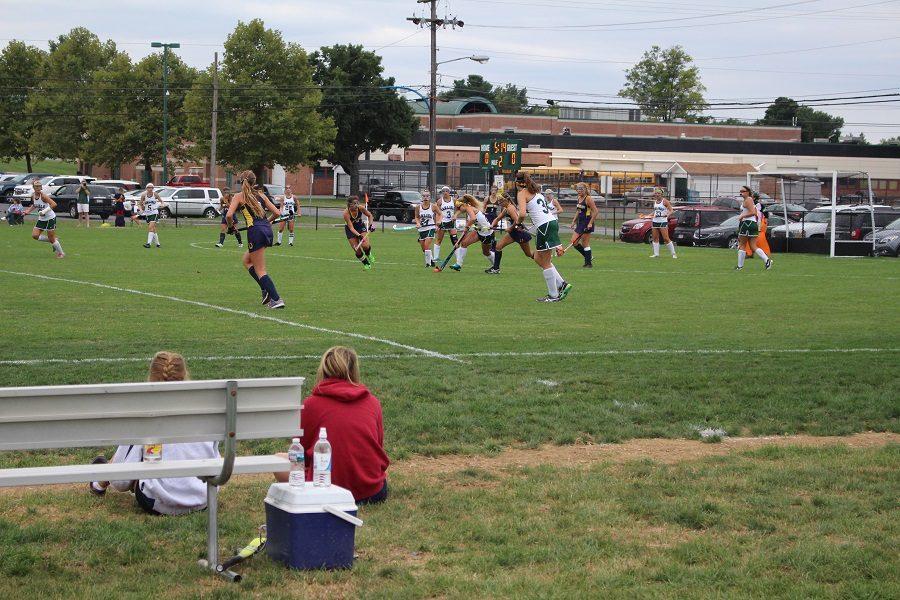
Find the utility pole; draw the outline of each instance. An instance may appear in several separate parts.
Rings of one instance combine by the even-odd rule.
[[[167,66],[167,61],[170,48],[180,48],[180,43],[170,43],[152,42],[150,47],[157,48],[163,48],[163,139],[163,156],[162,160],[163,172],[163,185],[168,181],[167,158],[167,140],[168,118],[168,94],[167,77],[168,73]]]
[[[212,79],[212,84],[213,88],[212,95],[211,137],[210,156],[210,170],[209,179],[211,187],[217,187],[216,183],[217,179],[217,165],[216,161],[217,147],[217,115],[218,93],[218,52],[214,53],[214,67]]]
[[[434,198],[437,198],[435,186],[436,186],[436,96],[437,58],[437,28],[448,26],[463,28],[464,22],[454,17],[443,19],[437,19],[437,0],[416,0],[421,4],[430,4],[430,18],[424,19],[417,17],[411,17],[406,19],[417,25],[427,24],[431,31],[430,58],[430,88],[428,105],[429,113],[429,164],[428,187]]]

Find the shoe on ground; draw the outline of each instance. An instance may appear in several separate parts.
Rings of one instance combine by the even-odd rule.
[[[559,300],[564,300],[568,295],[572,291],[573,285],[569,283],[564,281],[559,293]]]
[[[677,255],[672,255],[672,259],[676,259],[678,258]]]
[[[767,260],[765,264],[765,269],[767,270],[771,269],[771,268],[773,264],[773,260],[771,258]]]
[[[161,244],[157,243],[156,246],[156,248],[160,248],[161,246]]]
[[[268,292],[264,290],[262,292],[262,304],[267,306],[270,302],[270,297]]]
[[[374,252],[372,252],[371,249],[369,255],[367,255],[367,257],[369,260],[370,264],[374,264],[376,262]]]
[[[218,248],[222,248],[223,246],[223,244],[221,243],[217,243],[214,245]]]
[[[653,254],[654,255],[650,255],[650,258],[659,258],[659,255]]]
[[[283,244],[280,242],[275,242],[274,246],[280,246]]]
[[[461,265],[454,263],[454,264],[450,266],[450,270],[451,269],[455,271],[461,271]]]
[[[548,303],[553,302],[559,302],[561,298],[557,297],[553,297],[548,295],[537,299],[535,301]]]
[[[151,248],[151,244],[147,243],[146,243],[142,246],[145,248]]]
[[[106,489],[93,485],[99,482],[89,482],[89,489],[90,493],[94,495],[99,497],[103,497],[106,493]],[[91,462],[91,464],[107,464],[108,460],[102,455],[97,455]]]
[[[583,266],[583,268],[593,268],[593,264],[591,263],[585,263]]]
[[[56,258],[61,259],[62,259],[65,257],[65,253],[63,252],[60,252],[56,253]]]
[[[500,272],[500,270],[492,267],[491,268],[485,269],[485,271],[484,272],[488,274],[499,274]]]
[[[293,247],[294,243],[293,245],[293,242],[289,242],[289,246]]]
[[[363,263],[363,266],[364,270],[370,270],[372,265],[370,264],[372,263]]]
[[[281,298],[277,300],[273,300],[268,303],[268,307],[271,309],[282,309],[286,306],[284,302]]]
[[[735,266],[734,269],[735,271],[739,271],[743,269],[743,267],[741,266]]]

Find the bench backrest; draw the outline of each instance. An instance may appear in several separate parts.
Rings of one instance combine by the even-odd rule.
[[[290,438],[299,434],[303,377],[281,378],[156,382],[0,388],[0,450],[20,450],[158,443],[224,441],[226,428],[226,390],[229,380],[237,383],[237,406],[236,439]]]

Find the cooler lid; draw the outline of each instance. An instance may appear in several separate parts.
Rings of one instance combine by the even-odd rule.
[[[270,486],[265,502],[286,512],[295,514],[300,513],[325,512],[322,507],[327,504],[346,512],[358,510],[352,493],[348,490],[339,486],[333,485],[326,487],[314,487],[311,482],[307,482],[303,488],[292,487],[287,483],[274,483]]]

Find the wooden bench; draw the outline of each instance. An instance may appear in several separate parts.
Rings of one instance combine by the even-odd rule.
[[[303,377],[255,379],[186,381],[0,388],[0,450],[41,450],[62,448],[215,441],[223,442],[220,459],[165,461],[165,451],[160,462],[73,465],[25,468],[0,469],[0,487],[185,477],[198,477],[207,483],[207,512],[208,516],[207,565],[214,570],[218,562],[217,491],[234,474],[289,471],[289,461],[279,456],[236,456],[237,440],[276,438],[288,439],[299,434]]]

